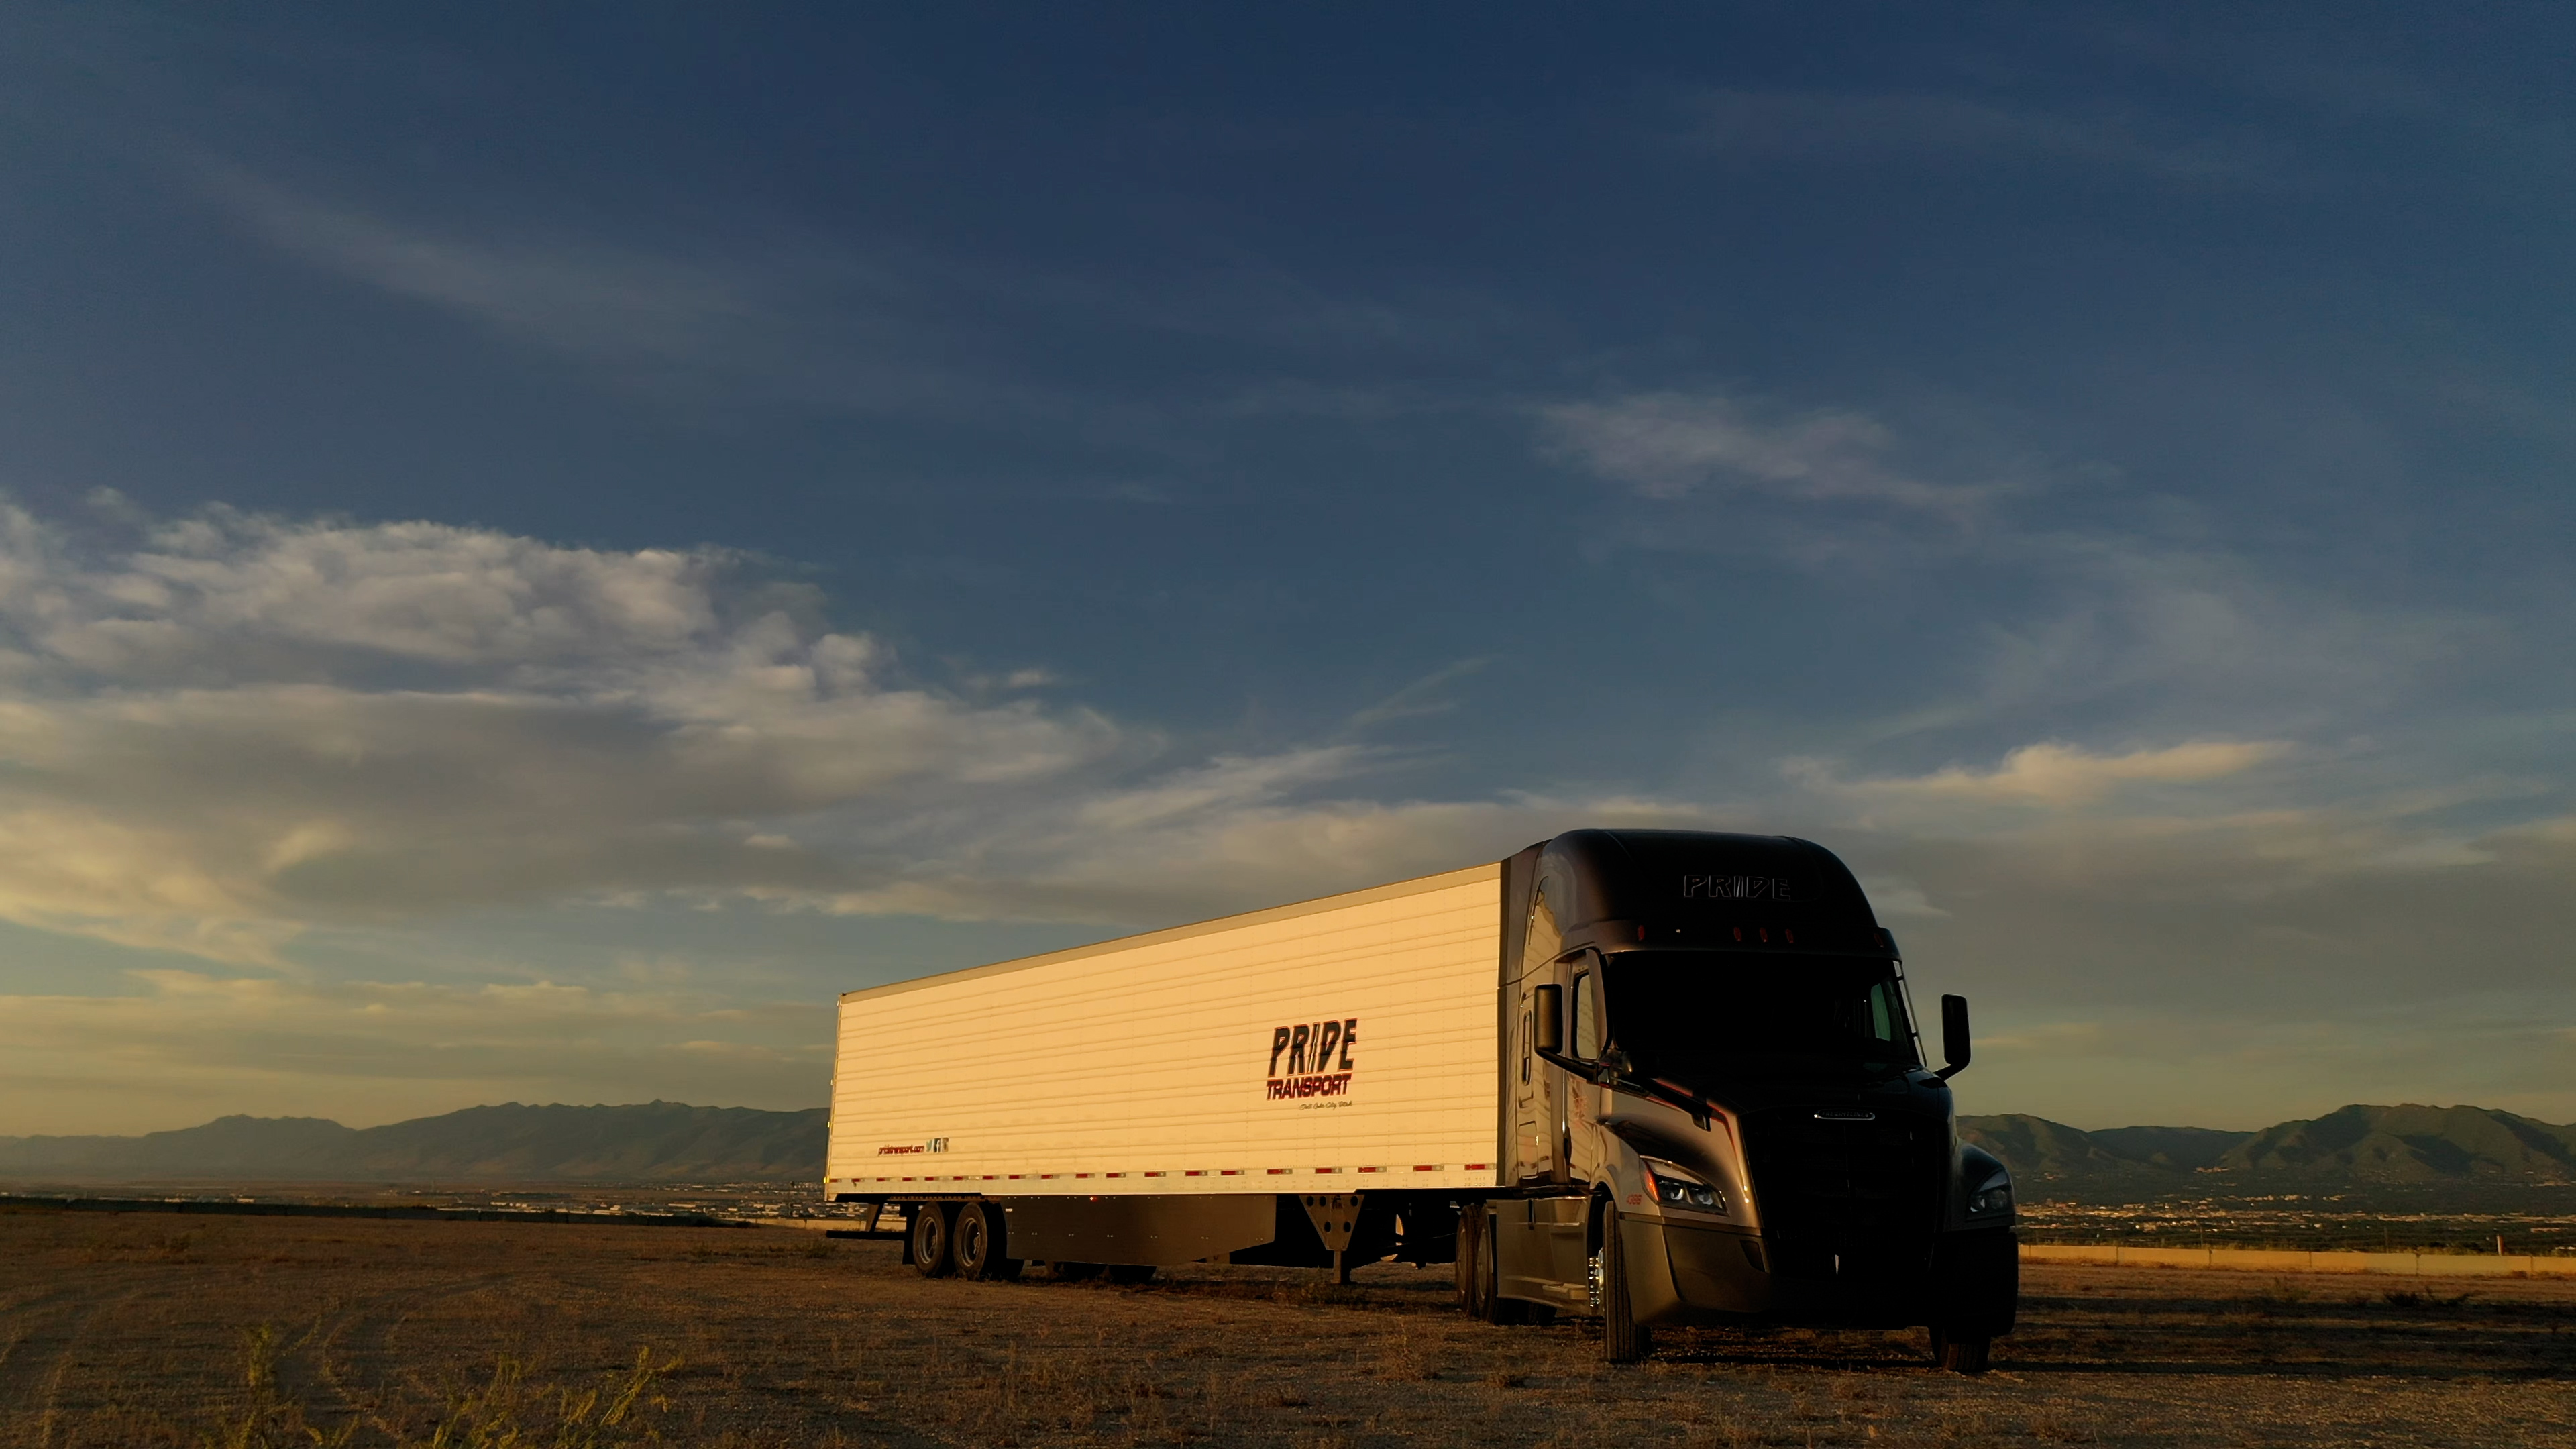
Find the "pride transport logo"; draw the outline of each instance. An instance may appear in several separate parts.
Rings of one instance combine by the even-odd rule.
[[[1357,1038],[1357,1018],[1275,1027],[1268,1061],[1266,1095],[1270,1101],[1347,1096],[1354,1073],[1352,1050]]]

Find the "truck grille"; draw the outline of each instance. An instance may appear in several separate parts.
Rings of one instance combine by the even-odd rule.
[[[1774,1109],[1748,1115],[1744,1128],[1755,1190],[1778,1274],[1803,1278],[1891,1277],[1924,1272],[1940,1217],[1940,1190],[1946,1177],[1947,1133],[1938,1121],[1888,1113],[1831,1115],[1841,1109],[1808,1107]]]

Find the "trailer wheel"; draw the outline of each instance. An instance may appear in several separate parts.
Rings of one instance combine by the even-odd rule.
[[[1954,1334],[1936,1327],[1932,1333],[1933,1354],[1939,1368],[1965,1375],[1977,1375],[1988,1372],[1992,1339],[1982,1335]]]
[[[1651,1331],[1635,1322],[1625,1258],[1624,1238],[1616,1205],[1604,1205],[1600,1226],[1602,1236],[1599,1253],[1600,1301],[1604,1358],[1608,1363],[1624,1365],[1642,1362],[1651,1352]]]
[[[943,1203],[927,1202],[914,1205],[908,1241],[914,1266],[922,1276],[932,1278],[947,1276],[955,1271],[949,1210]]]
[[[1151,1282],[1156,1275],[1158,1269],[1153,1265],[1122,1265],[1109,1265],[1106,1270],[1107,1278],[1111,1283],[1130,1286],[1142,1285]]]
[[[959,1208],[953,1227],[951,1252],[958,1276],[983,1282],[1018,1278],[1022,1266],[1020,1261],[1001,1256],[1006,1250],[1006,1236],[999,1209],[986,1201],[974,1201]]]

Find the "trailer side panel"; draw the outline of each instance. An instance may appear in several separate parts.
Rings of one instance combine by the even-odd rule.
[[[1493,1187],[1501,869],[1486,866],[1049,955],[848,994],[842,998],[826,1191],[838,1195],[1168,1195]]]

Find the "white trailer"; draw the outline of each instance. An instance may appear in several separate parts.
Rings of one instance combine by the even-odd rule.
[[[1212,1260],[1350,1268],[1384,1258],[1458,1263],[1462,1304],[1493,1322],[1598,1313],[1613,1360],[1642,1357],[1651,1323],[1750,1316],[1834,1322],[1932,1322],[1954,1367],[1982,1367],[1985,1340],[2010,1328],[2010,1192],[1999,1163],[1955,1142],[1945,1077],[1966,1063],[1965,1003],[1945,1000],[1950,1067],[1924,1065],[1893,946],[1839,860],[1803,840],[1680,833],[1581,831],[1498,863],[842,995],[825,1193],[902,1212],[907,1256],[924,1273],[1003,1279],[1036,1261],[1058,1276],[1148,1277],[1158,1267]]]
[[[845,994],[841,1001],[826,1192],[840,1200],[966,1194],[1006,1199],[1192,1199],[1113,1211],[1013,1202],[1007,1226],[1015,1257],[1055,1260],[1042,1242],[1102,1221],[1122,1225],[1127,1266],[1169,1265],[1257,1247],[1275,1238],[1274,1195],[1294,1195],[1343,1241],[1360,1226],[1336,1201],[1370,1189],[1447,1192],[1498,1187],[1495,967],[1502,929],[1501,867],[1487,865],[1184,927]]]

